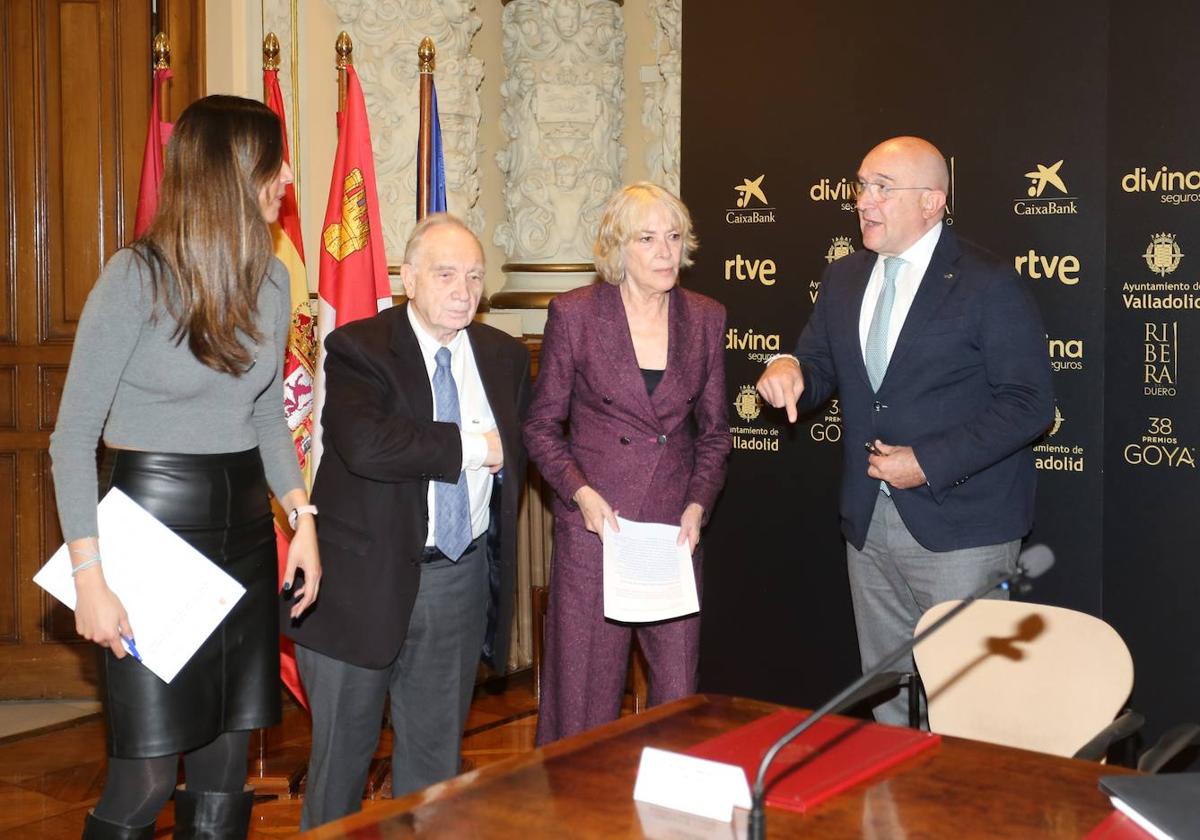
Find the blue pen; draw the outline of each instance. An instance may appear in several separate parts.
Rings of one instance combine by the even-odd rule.
[[[127,637],[122,634],[121,638],[127,650],[137,661],[141,662],[142,658],[132,637]]]

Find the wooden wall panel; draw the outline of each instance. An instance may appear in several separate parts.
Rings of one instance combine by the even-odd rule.
[[[53,431],[62,394],[68,368],[64,365],[38,365],[38,430],[46,432]]]
[[[17,369],[16,365],[0,365],[0,431],[16,431],[18,422]]]
[[[12,39],[17,33],[11,31],[10,22],[6,13],[0,33],[0,223],[8,233],[5,243],[0,249],[0,344],[14,344],[16,340],[15,329],[16,278],[15,271],[15,238],[12,232],[16,230],[16,211],[14,173],[16,166],[13,138],[14,116],[14,98],[13,75],[10,68],[12,61]]]
[[[18,614],[19,569],[17,559],[17,456],[15,452],[0,452],[0,643],[11,643],[19,641]]]
[[[51,342],[69,340],[104,257],[104,207],[110,204],[117,185],[104,177],[103,156],[113,154],[107,139],[115,121],[110,114],[101,119],[105,100],[100,80],[118,78],[115,57],[102,51],[110,41],[101,21],[102,3],[70,0],[59,4],[59,16],[47,16],[48,63],[45,120],[41,128],[48,140],[45,147],[47,190],[47,244],[50,266],[42,316],[42,338]]]
[[[40,467],[39,498],[39,549],[37,556],[44,562],[60,547],[63,539],[57,516],[52,478],[48,453],[42,453]],[[41,640],[71,644],[87,644],[76,634],[73,612],[47,593],[40,591]]]
[[[96,696],[96,648],[76,638],[73,615],[41,592],[30,578],[61,541],[47,449],[57,413],[77,320],[103,262],[131,238],[149,106],[151,71],[151,0],[5,0],[0,5],[0,221],[5,237],[0,253],[0,698]],[[175,47],[168,119],[203,92],[203,2],[157,0],[163,24]]]

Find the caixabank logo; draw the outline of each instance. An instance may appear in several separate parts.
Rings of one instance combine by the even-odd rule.
[[[1137,166],[1121,177],[1120,185],[1123,192],[1131,194],[1143,194],[1157,197],[1160,204],[1179,205],[1200,202],[1200,171],[1175,169],[1164,164],[1155,169],[1143,166]]]
[[[1177,273],[1186,256],[1182,246],[1175,234],[1163,231],[1152,235],[1141,257],[1147,269],[1156,279],[1122,283],[1122,303],[1127,310],[1166,310],[1179,311],[1200,310],[1200,280],[1177,279]]]
[[[1013,199],[1013,213],[1019,216],[1057,216],[1078,214],[1078,197],[1070,194],[1063,172],[1065,159],[1060,159],[1051,165],[1036,163],[1034,169],[1025,173],[1026,187],[1024,195]]]
[[[1042,441],[1034,446],[1035,466],[1038,470],[1050,472],[1082,473],[1085,469],[1085,451],[1083,446],[1071,443],[1065,429],[1068,425],[1060,407],[1056,405],[1054,420]]]
[[[725,222],[732,225],[745,224],[773,224],[776,220],[776,208],[770,205],[764,187],[765,173],[753,179],[743,178],[743,183],[732,188],[736,194],[735,207],[725,209]]]
[[[1139,440],[1125,445],[1123,449],[1123,456],[1126,463],[1136,467],[1179,469],[1196,469],[1196,448],[1181,442],[1176,430],[1175,418],[1167,416],[1149,416],[1147,420],[1147,425]]]

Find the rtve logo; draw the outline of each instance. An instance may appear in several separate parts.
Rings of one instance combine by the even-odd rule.
[[[758,280],[763,286],[771,286],[775,284],[777,267],[773,259],[748,259],[737,253],[734,258],[725,260],[724,278],[728,281],[735,281]]]
[[[1014,264],[1016,272],[1031,279],[1055,279],[1064,285],[1073,286],[1079,282],[1080,262],[1075,255],[1041,255],[1031,248],[1026,254],[1015,257]]]

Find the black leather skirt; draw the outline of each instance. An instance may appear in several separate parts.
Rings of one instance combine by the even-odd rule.
[[[169,685],[130,656],[118,660],[109,649],[101,652],[109,755],[124,758],[146,758],[185,752],[207,744],[224,731],[253,729],[274,724],[281,719],[279,676],[279,631],[276,554],[268,488],[258,450],[205,455],[107,450],[100,485],[116,486],[247,588],[245,594]]]

